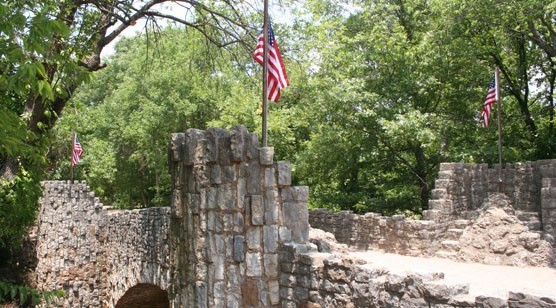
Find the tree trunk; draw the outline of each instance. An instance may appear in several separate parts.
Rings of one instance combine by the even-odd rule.
[[[19,165],[16,159],[12,157],[5,157],[1,158],[2,163],[0,166],[0,180],[6,180],[11,181],[16,174],[18,170]]]

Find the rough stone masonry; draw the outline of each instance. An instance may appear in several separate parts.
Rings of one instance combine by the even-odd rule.
[[[444,285],[441,275],[393,275],[383,270],[370,269],[340,253],[331,254],[317,251],[317,247],[309,242],[308,187],[291,187],[291,171],[289,162],[274,162],[272,148],[258,147],[258,138],[240,125],[229,130],[213,128],[204,131],[193,129],[172,135],[169,150],[169,167],[173,182],[173,195],[170,207],[153,208],[127,211],[108,211],[84,183],[45,182],[39,218],[37,281],[41,289],[64,289],[67,296],[56,303],[53,307],[116,307],[129,290],[139,286],[156,286],[168,293],[170,307],[445,307],[554,307],[554,299],[532,297],[522,293],[509,294],[508,298],[461,298],[468,290],[465,285]],[[450,197],[458,186],[451,177],[442,185],[447,193],[437,194],[446,200],[435,222],[409,222],[401,217],[384,218],[376,214],[368,214],[362,218],[342,213],[338,214],[340,225],[329,215],[322,216],[323,223],[348,230],[340,236],[353,241],[365,238],[365,245],[377,245],[410,254],[435,250],[427,247],[459,220],[449,221],[448,205],[466,206],[465,211],[477,209]],[[553,209],[552,201],[556,196],[552,191],[553,183],[542,178],[543,194],[543,209]],[[370,230],[351,230],[361,220],[372,224],[373,229],[385,236],[379,239],[370,237]]]
[[[302,243],[307,242],[309,229],[307,205],[308,187],[291,187],[291,172],[289,162],[273,162],[273,148],[263,147],[259,149],[257,136],[248,132],[243,126],[236,126],[230,131],[219,129],[209,129],[205,131],[190,129],[185,133],[173,134],[169,153],[170,169],[173,180],[171,261],[172,265],[170,296],[173,307],[274,307],[280,306],[279,285],[279,252],[284,243],[292,241]]]

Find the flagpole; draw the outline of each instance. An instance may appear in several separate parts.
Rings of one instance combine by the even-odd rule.
[[[498,135],[498,149],[499,155],[498,178],[498,192],[503,194],[504,187],[503,183],[502,170],[502,130],[501,107],[500,88],[500,84],[499,75],[500,71],[499,66],[496,66],[495,71],[496,92],[497,110]]]
[[[72,184],[73,182],[73,153],[75,142],[75,131],[73,131],[72,136],[72,142],[71,151],[72,149],[71,156],[72,160],[70,162],[70,179]]]
[[[269,33],[268,28],[268,0],[264,0],[264,13],[263,36],[264,41],[263,46],[263,82],[263,100],[262,107],[263,111],[262,118],[262,147],[268,147],[267,138],[267,119],[268,113],[267,94],[268,80],[267,82],[268,74],[268,37]]]

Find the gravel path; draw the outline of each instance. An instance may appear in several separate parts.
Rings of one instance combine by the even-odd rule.
[[[556,300],[556,269],[543,267],[518,267],[480,264],[472,263],[461,263],[446,259],[434,258],[425,258],[404,256],[376,251],[356,251],[349,254],[369,262],[363,266],[372,268],[377,267],[384,268],[393,273],[401,274],[405,272],[428,273],[441,272],[445,275],[444,281],[448,284],[469,284],[469,296],[475,297],[481,295],[507,299],[509,291],[518,292],[543,297],[549,297]]]

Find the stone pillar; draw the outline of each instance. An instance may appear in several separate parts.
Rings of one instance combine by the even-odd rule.
[[[214,128],[205,131],[190,129],[186,132],[172,135],[169,151],[169,166],[173,181],[171,233],[171,261],[172,267],[170,297],[172,307],[278,307],[280,303],[278,275],[278,259],[280,247],[286,242],[293,241],[302,243],[308,240],[307,187],[291,187],[291,168],[288,162],[273,162],[274,148],[265,147],[259,148],[257,135],[248,132],[243,126],[235,126],[230,131]]]

